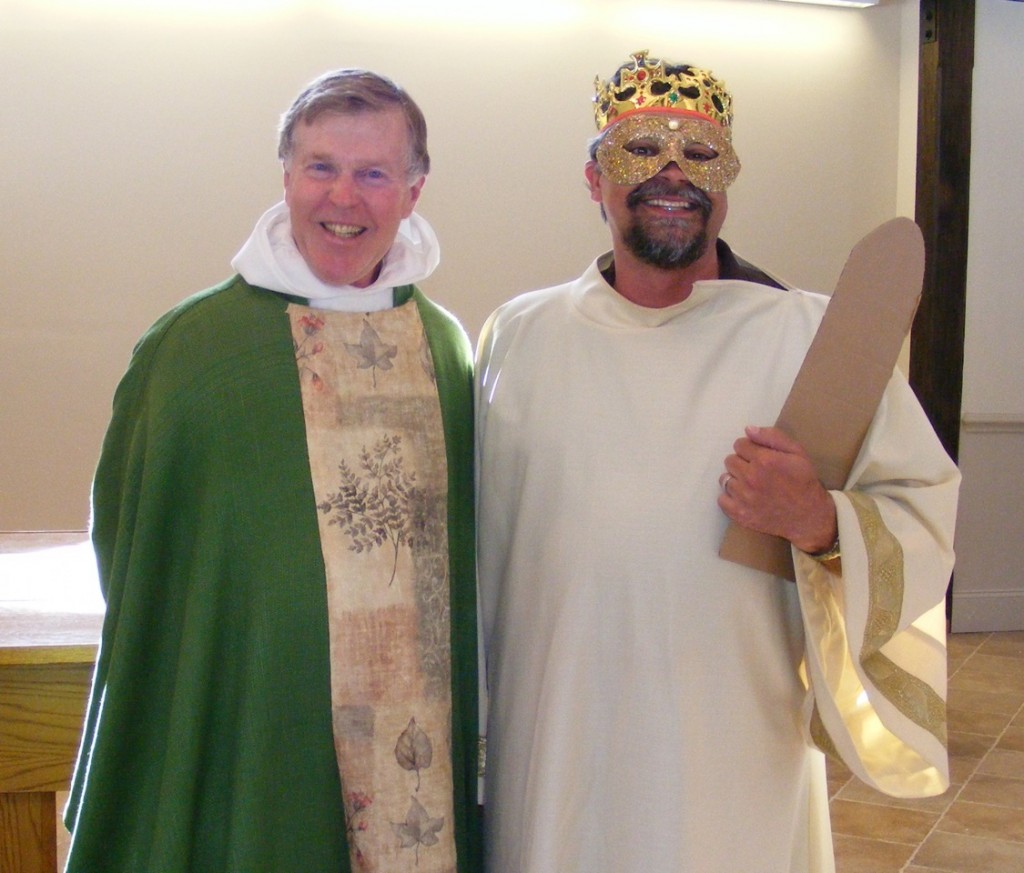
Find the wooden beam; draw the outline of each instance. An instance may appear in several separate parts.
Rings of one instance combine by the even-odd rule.
[[[975,0],[920,0],[919,108],[916,219],[925,237],[926,267],[922,300],[913,327],[910,356],[910,381],[944,446],[954,460],[958,458],[963,372],[970,176],[972,79],[974,60]]]

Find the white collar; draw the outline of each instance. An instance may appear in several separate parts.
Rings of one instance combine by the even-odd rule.
[[[366,288],[327,285],[314,275],[296,247],[292,234],[289,212],[286,203],[282,201],[264,213],[258,221],[252,233],[231,262],[232,267],[250,284],[274,291],[304,298],[317,308],[346,311],[373,311],[393,307],[393,287],[418,282],[430,275],[439,264],[440,252],[437,237],[427,221],[416,213],[401,222],[395,242],[385,257],[378,279]]]
[[[601,267],[607,264],[606,255],[596,259],[574,285],[571,294],[575,307],[587,317],[606,326],[621,328],[656,328],[674,321],[712,298],[722,284],[734,280],[703,280],[694,283],[690,295],[682,301],[665,307],[656,308],[643,306],[630,301],[609,284],[601,271]]]

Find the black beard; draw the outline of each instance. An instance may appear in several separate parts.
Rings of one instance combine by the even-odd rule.
[[[706,225],[712,210],[712,204],[705,192],[688,183],[677,185],[655,176],[628,194],[625,203],[634,213],[643,200],[650,197],[669,196],[682,197],[699,209],[703,219],[703,225],[697,234],[685,239],[674,233],[657,237],[650,232],[650,227],[673,225],[672,219],[663,219],[645,223],[639,220],[634,220],[624,236],[624,242],[632,253],[643,262],[661,269],[682,269],[694,263],[707,251]]]

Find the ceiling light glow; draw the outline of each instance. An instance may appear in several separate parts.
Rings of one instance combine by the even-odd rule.
[[[798,2],[808,4],[863,8],[877,5],[880,0],[780,0],[780,2]]]

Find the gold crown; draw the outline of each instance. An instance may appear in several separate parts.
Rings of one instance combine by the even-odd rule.
[[[670,66],[668,72],[663,60],[648,58],[648,50],[632,53],[631,60],[623,64],[612,78],[604,83],[599,76],[595,77],[595,119],[599,130],[628,113],[644,110],[669,110],[693,112],[708,118],[724,127],[730,127],[732,120],[732,98],[722,82],[715,78],[709,71],[689,65]]]

